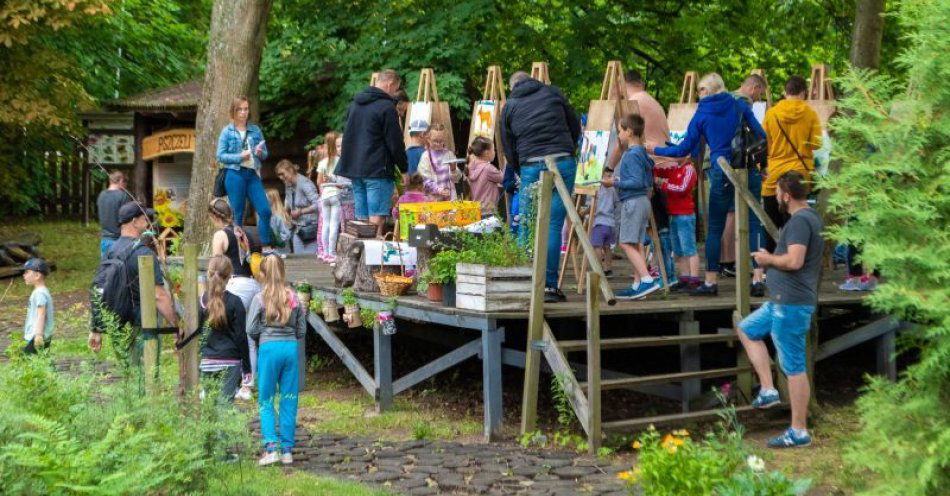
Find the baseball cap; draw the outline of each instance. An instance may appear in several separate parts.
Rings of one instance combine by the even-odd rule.
[[[118,213],[118,224],[121,225],[127,224],[136,218],[142,215],[147,215],[151,221],[154,216],[155,212],[152,208],[147,208],[135,201],[130,201],[120,207]]]
[[[23,266],[23,270],[30,270],[34,271],[39,272],[45,276],[49,274],[50,270],[49,266],[46,261],[40,258],[30,258]]]
[[[429,123],[424,120],[415,120],[410,123],[409,132],[424,132],[428,129]]]

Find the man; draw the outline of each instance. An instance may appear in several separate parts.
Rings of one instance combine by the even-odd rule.
[[[573,109],[564,96],[556,87],[544,84],[522,71],[517,71],[510,78],[511,93],[502,113],[502,142],[508,163],[520,177],[519,203],[522,207],[528,204],[528,187],[540,178],[540,173],[546,169],[544,157],[553,156],[559,171],[569,191],[573,191],[576,172],[575,148],[580,136],[580,124]],[[556,192],[552,195],[546,266],[545,301],[550,303],[564,301],[566,297],[557,285],[562,229],[566,212],[560,196]],[[522,223],[519,230],[522,243],[528,243],[527,236],[529,226]]]
[[[113,170],[108,175],[109,181],[108,188],[99,194],[97,200],[97,209],[101,228],[100,239],[100,256],[101,259],[119,236],[118,211],[122,205],[132,200],[126,190],[127,178],[124,172],[120,170]]]
[[[767,84],[764,78],[758,74],[749,74],[743,81],[739,89],[732,92],[734,97],[743,99],[750,108],[755,102],[762,101],[767,88]]]
[[[141,326],[140,291],[138,256],[149,256],[154,258],[154,274],[146,274],[155,284],[156,307],[159,312],[171,326],[177,325],[178,319],[169,293],[163,285],[163,276],[155,251],[142,241],[142,236],[149,229],[154,210],[147,209],[137,202],[133,201],[126,203],[119,208],[117,217],[120,228],[120,235],[105,254],[103,259],[123,259],[127,273],[129,296],[132,300],[132,307],[134,311],[133,326]],[[101,349],[103,329],[93,329],[89,334],[88,345],[95,353]]]
[[[366,88],[355,96],[349,107],[340,158],[334,174],[352,179],[356,218],[369,221],[377,226],[377,235],[382,235],[386,217],[390,215],[395,171],[395,167],[404,172],[407,168],[407,158],[394,97],[401,87],[401,77],[393,70],[387,69],[380,72],[375,86]]]
[[[782,369],[788,378],[791,412],[791,427],[782,434],[769,440],[768,447],[779,448],[806,446],[812,442],[805,425],[810,392],[806,368],[806,338],[817,302],[818,281],[823,249],[822,224],[819,214],[806,203],[808,189],[801,174],[795,170],[786,173],[778,180],[776,195],[780,208],[791,216],[780,233],[774,255],[762,249],[753,254],[757,263],[767,269],[767,282],[770,300],[739,323],[738,335],[759,379],[761,388],[752,405],[757,408],[764,409],[778,404],[780,400],[771,375],[768,349],[762,341],[767,335],[771,335]]]

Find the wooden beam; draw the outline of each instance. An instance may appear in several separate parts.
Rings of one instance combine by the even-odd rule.
[[[200,324],[198,318],[198,292],[197,245],[187,242],[182,244],[184,263],[182,275],[182,296],[184,327],[184,336],[189,336],[198,331]],[[199,372],[199,355],[200,339],[193,339],[178,352],[179,372],[179,395],[183,397],[191,396],[198,386]]]
[[[601,348],[600,337],[599,288],[601,275],[591,271],[587,276],[586,310],[587,314],[587,361],[588,365],[587,376],[587,395],[589,406],[588,417],[580,420],[587,423],[589,453],[595,456],[601,445],[601,422],[602,418],[601,405]]]
[[[154,331],[147,331],[158,327],[158,319],[156,303],[156,288],[153,277],[139,276],[139,281],[141,324],[143,344],[142,363],[146,394],[154,394],[157,390],[157,385],[160,347],[160,336]],[[154,274],[154,256],[138,256],[138,271],[140,275]]]
[[[383,412],[391,409],[394,395],[392,373],[392,340],[390,335],[384,334],[379,326],[375,326],[373,330],[374,354],[374,375],[376,387],[376,391],[374,395],[378,412]]]
[[[398,394],[433,376],[478,354],[481,348],[481,339],[475,339],[435,359],[400,378],[394,381],[392,388],[393,395]]]
[[[688,335],[672,335],[641,337],[619,338],[601,339],[601,350],[614,349],[623,349],[683,345],[729,342],[739,339],[735,334],[690,334]],[[587,348],[586,340],[562,340],[557,343],[563,352],[581,351]]]
[[[375,396],[376,388],[376,384],[373,378],[345,345],[326,325],[320,317],[313,313],[308,316],[308,323],[314,328],[316,332],[327,344],[336,355],[340,358],[343,363],[367,392],[370,396]]]
[[[652,384],[661,384],[675,382],[680,382],[691,379],[702,379],[735,376],[744,372],[748,372],[752,370],[751,366],[744,367],[733,367],[695,371],[661,374],[620,379],[611,379],[601,381],[601,388],[604,390],[615,389]]]
[[[747,198],[742,193],[747,193],[748,175],[748,169],[733,170],[729,180],[734,180],[735,200],[735,210],[736,282],[736,308],[737,316],[736,321],[737,327],[740,320],[750,313],[751,287],[751,255],[749,249],[749,209],[741,208],[742,198]],[[737,386],[742,396],[751,400],[752,383],[753,379],[751,371],[737,375]],[[737,347],[737,367],[751,369],[749,359],[743,347]],[[719,164],[728,168],[729,164],[720,157]]]
[[[680,346],[680,369],[685,372],[701,370],[701,356],[699,342],[704,342],[696,338],[704,338],[700,334],[700,323],[695,320],[694,312],[688,311],[679,316],[679,338],[684,342]],[[692,400],[701,394],[701,383],[699,379],[692,379],[683,382],[682,387],[681,407],[683,412],[688,412]],[[734,335],[724,335],[714,334],[706,336],[718,338],[722,341],[738,338]]]
[[[729,180],[734,186],[737,194],[735,205],[746,203],[760,221],[761,225],[773,239],[778,240],[779,236],[779,230],[758,201],[748,190],[747,170],[745,170],[746,178],[744,181],[738,178],[737,174],[741,169],[733,169],[730,165],[723,157],[719,157],[717,162],[724,173]]]
[[[629,430],[645,427],[650,425],[673,424],[680,424],[684,421],[717,417],[722,409],[709,409],[693,412],[645,417],[607,422],[603,424],[604,430],[616,431]],[[748,406],[736,406],[736,412],[740,413],[752,411],[754,407]],[[783,404],[779,407],[787,408],[787,404]]]
[[[534,244],[534,255],[532,288],[529,312],[526,348],[525,375],[522,405],[521,434],[534,431],[536,427],[538,387],[540,370],[540,354],[535,345],[542,340],[544,319],[544,296],[548,238],[550,220],[552,187],[552,172],[541,172],[539,182],[540,191],[538,204]]]
[[[815,356],[815,362],[820,361],[865,342],[875,339],[892,332],[902,331],[910,327],[908,323],[899,321],[892,317],[888,316],[853,330],[847,333],[829,340],[820,345]]]
[[[588,401],[584,393],[585,387],[578,382],[566,358],[557,347],[557,341],[548,324],[544,321],[543,328],[543,353],[556,379],[560,381],[560,385],[582,427],[590,437],[588,421],[590,417],[590,409]]]

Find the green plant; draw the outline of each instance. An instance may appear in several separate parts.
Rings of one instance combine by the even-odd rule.
[[[569,429],[576,425],[576,417],[567,394],[564,387],[564,383],[566,380],[566,376],[562,374],[554,375],[554,380],[552,380],[551,385],[552,400],[557,416],[557,422],[562,428]]]
[[[325,300],[322,294],[318,294],[313,296],[309,304],[309,311],[316,313],[321,313],[323,310],[323,305]]]
[[[345,288],[341,293],[341,300],[344,305],[355,305],[358,303],[357,296],[353,288]]]
[[[412,438],[416,440],[427,440],[432,438],[433,432],[431,428],[428,423],[424,422],[417,422],[413,425],[412,432]]]
[[[763,496],[789,496],[805,494],[812,482],[807,479],[792,481],[783,473],[777,470],[765,473],[753,469],[751,470],[742,470],[727,481],[716,486],[714,494],[718,496],[744,496],[748,495]]]
[[[312,285],[306,281],[302,280],[295,283],[294,286],[295,291],[306,294],[310,294],[312,290]]]
[[[429,284],[437,283],[438,284],[448,284],[454,282],[456,277],[456,265],[459,261],[461,257],[461,252],[451,249],[443,249],[430,259],[426,272],[426,279]]]
[[[493,266],[507,267],[527,265],[530,259],[528,253],[520,247],[514,235],[506,229],[503,229],[480,235],[476,235],[468,233],[462,233],[457,240],[461,247],[460,252],[459,262],[481,264]]]
[[[378,313],[374,310],[370,308],[360,308],[360,318],[363,326],[368,329],[373,329],[376,325]]]

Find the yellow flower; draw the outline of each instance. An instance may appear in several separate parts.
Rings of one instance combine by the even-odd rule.
[[[635,449],[640,449],[642,445],[641,444],[639,441],[634,441],[632,444],[632,448]]]
[[[166,213],[165,215],[162,215],[160,219],[162,226],[167,227],[176,227],[178,219],[174,214],[170,213]]]
[[[674,435],[684,437],[689,436],[689,432],[684,429],[674,430],[673,433]]]
[[[630,483],[636,482],[639,477],[639,469],[635,469],[630,471],[623,471],[618,473],[617,476],[618,479],[626,481]]]

